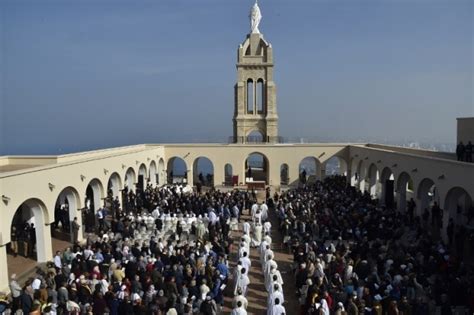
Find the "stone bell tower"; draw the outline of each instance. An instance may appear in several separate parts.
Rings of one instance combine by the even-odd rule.
[[[257,1],[252,8],[250,14],[250,18],[251,30],[244,42],[238,47],[237,72],[237,82],[235,85],[235,106],[233,120],[233,139],[235,143],[267,142],[271,143],[278,142],[278,118],[276,104],[276,88],[273,78],[273,72],[274,68],[272,46],[265,40],[258,28],[262,16]],[[260,137],[248,136],[256,132],[262,136]]]

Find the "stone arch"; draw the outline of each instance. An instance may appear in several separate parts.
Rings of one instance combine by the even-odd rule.
[[[258,129],[255,129],[251,130],[247,133],[246,140],[247,143],[260,143],[265,142],[265,134],[262,130]]]
[[[167,166],[168,178],[168,182],[169,184],[178,183],[187,183],[188,181],[187,176],[188,170],[186,162],[182,158],[178,157],[174,156],[176,157],[171,157],[168,161]]]
[[[281,186],[285,186],[289,185],[289,167],[287,163],[283,163],[280,167],[280,184]]]
[[[267,185],[269,182],[270,166],[268,158],[266,155],[260,152],[252,152],[246,157],[244,164],[244,168],[246,176],[246,182],[253,181],[264,181]]]
[[[393,207],[395,203],[395,179],[394,175],[392,171],[389,167],[384,167],[382,170],[380,177],[380,181],[381,191],[380,199],[381,203],[386,205],[388,207]]]
[[[375,163],[371,163],[368,169],[367,175],[369,186],[368,185],[368,190],[371,196],[375,198],[378,198],[379,191],[379,187],[378,187],[380,175],[379,171]]]
[[[444,204],[444,210],[449,214],[449,218],[453,219],[455,224],[462,225],[467,222],[467,218],[465,214],[470,212],[470,209],[473,205],[472,198],[468,192],[462,187],[457,186],[451,188],[448,192],[445,199]]]
[[[204,186],[214,186],[214,166],[212,161],[208,158],[204,156],[199,156],[194,160],[193,165],[193,182],[195,185],[199,183]]]
[[[224,181],[226,186],[233,186],[233,169],[232,164],[228,163],[224,165]],[[238,185],[238,182],[237,183]]]
[[[162,158],[160,158],[158,164],[158,172],[157,183],[158,185],[162,185],[165,184],[166,175],[164,159]]]
[[[25,235],[27,242],[24,244],[20,244],[20,240],[17,240],[18,249],[21,251],[26,249],[28,254],[33,253],[33,246],[36,246],[36,260],[39,262],[46,262],[52,258],[52,245],[51,234],[48,227],[50,224],[51,218],[47,206],[42,200],[35,198],[30,198],[19,205],[10,222],[11,232],[13,231],[13,227],[15,226],[18,239],[20,232],[24,230],[26,222],[31,225],[32,222],[35,229],[34,237],[37,239],[32,241],[31,235]],[[11,240],[11,233],[10,236],[10,249],[15,244]]]
[[[148,182],[152,185],[154,186],[158,184],[158,173],[156,163],[153,159],[150,163],[149,168],[149,173],[148,178],[149,178]]]
[[[396,186],[397,202],[398,210],[403,212],[407,210],[407,200],[408,200],[414,197],[413,194],[413,187],[409,187],[409,183],[413,183],[413,182],[410,176],[407,172],[402,172],[398,177],[397,181],[396,182]]]
[[[75,217],[77,217],[79,225],[83,226],[83,216],[84,212],[81,212],[82,209],[80,196],[77,190],[73,187],[70,186],[63,189],[58,195],[55,206],[55,214],[54,223],[51,230],[54,237],[72,242],[71,229],[71,223]],[[83,237],[82,233],[79,233],[79,240]],[[61,222],[62,232],[59,228],[59,222]],[[61,234],[63,233],[67,235]]]
[[[116,172],[115,172],[110,175],[110,176],[108,180],[107,187],[107,195],[113,198],[114,200],[117,196],[119,198],[119,202],[122,203],[122,196],[121,191],[123,187],[122,182],[120,175]]]
[[[435,183],[432,179],[428,178],[424,178],[418,186],[417,191],[417,197],[419,201],[421,213],[423,213],[424,209],[429,209],[435,202],[439,205],[439,195]]]
[[[347,169],[348,164],[344,158],[340,156],[334,155],[325,162],[325,165],[326,175],[330,176],[337,175],[341,175],[347,176]]]
[[[125,174],[124,187],[125,187],[129,190],[127,191],[135,191],[136,175],[135,170],[131,167],[129,167],[126,172]]]
[[[103,186],[100,180],[94,177],[89,183],[86,188],[85,196],[85,208],[82,212],[82,219],[84,224],[85,232],[89,233],[93,232],[96,224],[96,214],[99,209],[101,209],[104,204],[104,195]]]
[[[308,156],[303,158],[300,162],[298,166],[299,174],[299,178],[300,182],[305,183],[311,183],[321,179],[321,164],[319,160],[315,157],[313,156]]]
[[[148,180],[147,173],[147,168],[145,164],[143,163],[141,164],[140,164],[138,172],[137,185],[137,189],[141,190],[139,191],[144,191],[146,187],[146,184]]]

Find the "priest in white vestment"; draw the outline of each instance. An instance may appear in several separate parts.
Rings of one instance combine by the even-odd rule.
[[[273,303],[274,304],[271,308],[269,307],[268,306],[267,315],[284,315],[286,314],[286,310],[285,309],[280,303],[279,299],[277,298],[276,298]]]
[[[236,291],[240,288],[243,296],[244,295],[245,296],[247,292],[247,286],[249,285],[250,281],[248,276],[246,275],[247,271],[245,268],[242,268],[241,270],[241,274],[236,280],[234,290],[234,295],[236,295],[238,291]]]

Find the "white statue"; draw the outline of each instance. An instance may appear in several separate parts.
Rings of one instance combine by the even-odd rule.
[[[259,25],[262,17],[260,9],[258,5],[257,1],[256,1],[251,10],[249,15],[251,27],[251,33],[260,33],[259,29],[258,28]]]

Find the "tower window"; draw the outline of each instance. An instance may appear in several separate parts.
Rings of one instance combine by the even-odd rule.
[[[262,79],[258,79],[257,81],[256,88],[256,97],[257,113],[262,114],[264,113],[264,83]]]
[[[248,79],[247,82],[247,113],[248,113],[252,114],[254,111],[254,83],[252,79]]]

